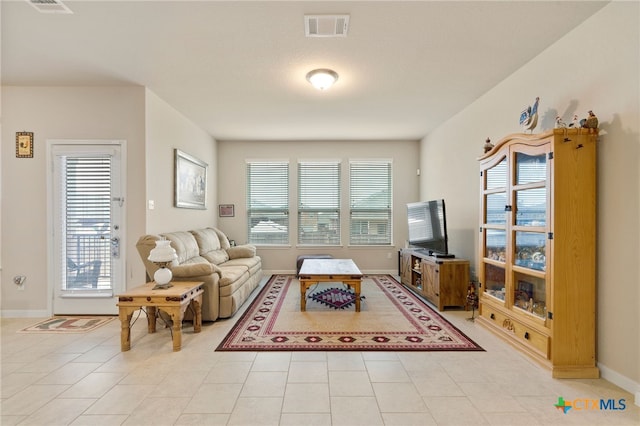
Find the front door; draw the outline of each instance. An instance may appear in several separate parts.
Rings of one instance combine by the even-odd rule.
[[[51,170],[51,233],[52,237],[50,274],[53,287],[52,313],[56,315],[75,314],[117,314],[115,295],[124,290],[124,208],[125,204],[122,153],[124,141],[52,141],[49,146]]]

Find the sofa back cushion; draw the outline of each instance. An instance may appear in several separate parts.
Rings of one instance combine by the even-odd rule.
[[[174,266],[186,263],[193,263],[193,258],[198,258],[200,255],[198,244],[193,235],[189,232],[180,231],[162,234],[160,235],[171,241],[171,245],[176,251],[178,258],[171,264]]]
[[[199,247],[199,255],[201,256],[211,263],[218,265],[229,260],[229,256],[226,250],[221,245],[218,232],[212,228],[204,228],[190,231]]]

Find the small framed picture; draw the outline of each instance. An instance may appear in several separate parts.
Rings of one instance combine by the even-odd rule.
[[[220,204],[219,207],[219,217],[234,217],[234,204]]]
[[[16,132],[16,158],[33,158],[33,132]]]

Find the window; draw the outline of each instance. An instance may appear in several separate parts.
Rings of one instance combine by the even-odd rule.
[[[96,289],[111,286],[109,278],[111,267],[110,237],[111,211],[111,157],[107,155],[96,155],[92,156],[68,156],[60,157],[61,189],[61,208],[64,215],[59,231],[65,238],[64,247],[66,272],[63,289],[68,290]]]
[[[298,244],[324,245],[340,245],[340,187],[341,181],[340,162],[299,162],[298,170]]]
[[[247,190],[248,242],[255,244],[269,244],[278,245],[289,244],[289,212],[288,208],[289,198],[289,162],[257,161],[247,163]]]
[[[392,215],[392,180],[391,161],[350,161],[350,227],[349,232],[351,245],[391,245]]]

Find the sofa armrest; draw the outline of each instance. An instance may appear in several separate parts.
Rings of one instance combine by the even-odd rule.
[[[208,263],[193,263],[191,264],[185,264],[176,266],[171,268],[173,275],[177,278],[184,278],[202,276],[210,275],[217,272],[220,277],[221,275],[221,270],[215,265]]]
[[[230,259],[243,258],[250,258],[256,256],[256,248],[254,245],[247,244],[231,247],[226,250]]]

